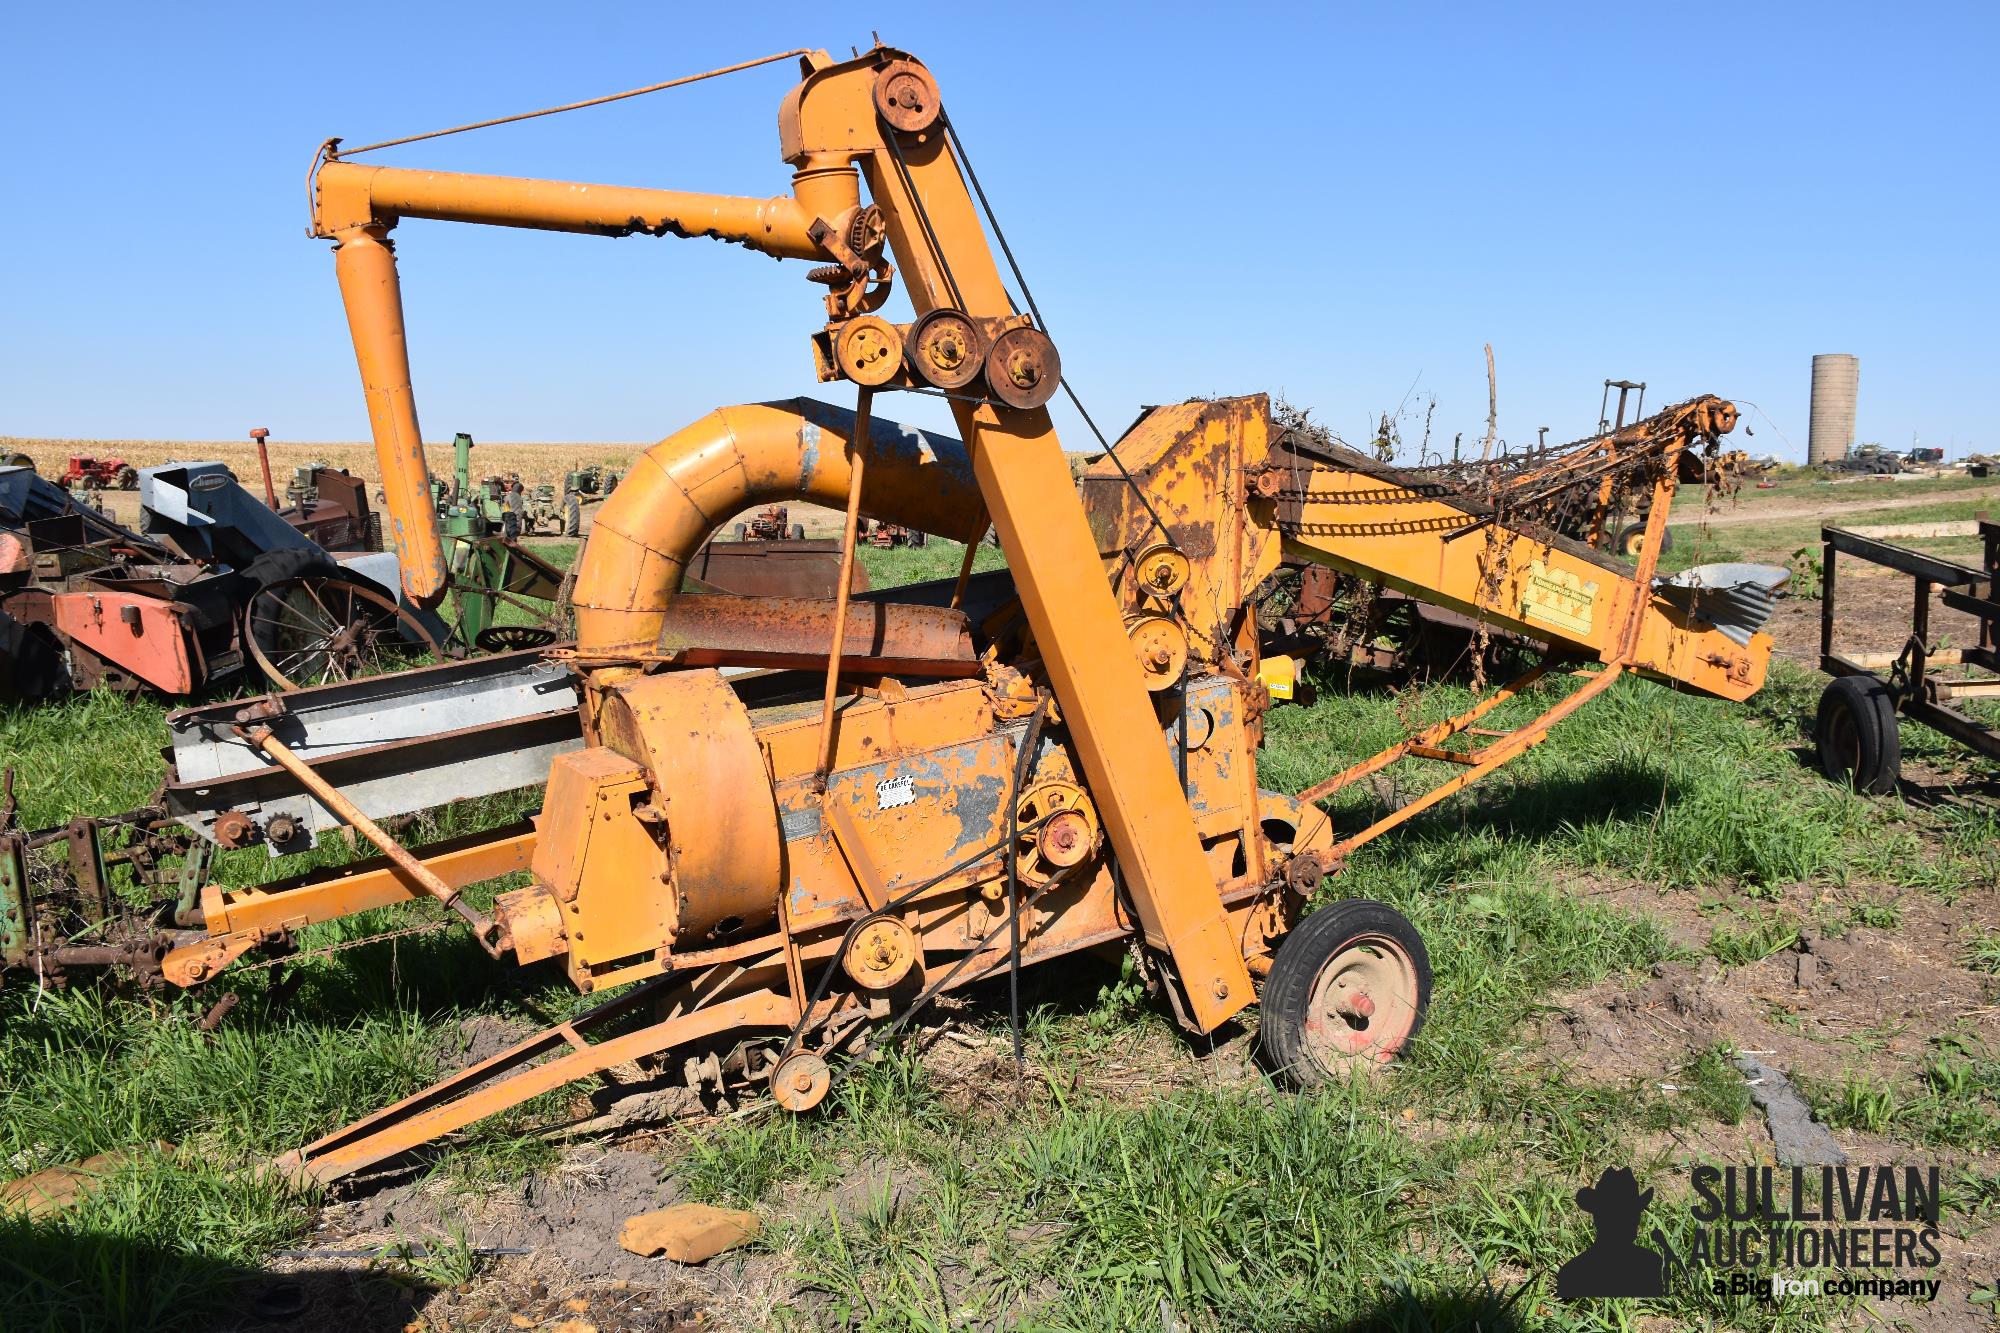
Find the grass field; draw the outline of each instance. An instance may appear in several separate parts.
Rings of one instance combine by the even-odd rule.
[[[1860,800],[1817,779],[1795,752],[1818,681],[1782,663],[1766,691],[1742,708],[1626,681],[1496,778],[1361,853],[1322,892],[1392,902],[1423,930],[1437,975],[1429,1025],[1391,1075],[1301,1095],[1276,1092],[1248,1059],[1244,1031],[1187,1041],[1117,968],[1030,975],[1027,1078],[1004,1055],[1005,1004],[978,995],[915,1050],[858,1070],[823,1109],[801,1119],[755,1113],[646,1138],[662,1172],[691,1198],[759,1208],[768,1225],[751,1258],[712,1281],[679,1277],[708,1327],[1167,1329],[1785,1329],[1865,1325],[1867,1312],[1835,1303],[1783,1307],[1689,1291],[1642,1307],[1567,1306],[1554,1301],[1548,1276],[1590,1238],[1570,1195],[1608,1165],[1630,1165],[1679,1210],[1690,1155],[1743,1162],[1761,1130],[1720,1043],[1625,1077],[1561,1056],[1547,1030],[1588,997],[1667,974],[1749,978],[1801,938],[1863,940],[1896,921],[1956,922],[1936,946],[1987,1006],[1916,1031],[1826,1036],[1810,1095],[1865,1159],[1943,1159],[1950,1255],[1991,1254],[2000,1197],[2000,1051],[1988,1044],[2000,950],[1990,894],[2000,863],[1990,805]],[[100,1195],[53,1222],[0,1221],[0,1329],[216,1327],[235,1322],[269,1255],[317,1233],[322,1203],[262,1179],[255,1165],[462,1064],[469,1028],[494,1018],[545,1027],[582,1003],[545,970],[492,963],[457,931],[307,962],[290,1003],[270,1003],[263,972],[234,983],[244,1002],[212,1037],[194,1028],[211,997],[0,991],[0,1178],[116,1148],[137,1154]],[[164,709],[100,695],[37,711],[0,713],[0,753],[21,772],[22,821],[31,828],[141,803],[159,781]],[[1326,681],[1315,705],[1274,709],[1258,771],[1264,786],[1294,791],[1465,703],[1456,685],[1346,694]],[[378,1266],[361,1280],[393,1286],[398,1327],[518,1327],[508,1312],[541,1307],[517,1260],[481,1260],[449,1226],[425,1232],[430,1258]],[[434,1184],[476,1224],[481,1200],[561,1168],[564,1151],[530,1131],[568,1115],[569,1098],[557,1094],[456,1139],[434,1165]],[[963,548],[937,542],[924,551],[864,552],[876,585],[952,573]],[[1949,1308],[1918,1312],[1921,1327],[1973,1327],[1993,1306],[1966,1304],[1992,1267],[1954,1271]],[[312,929],[309,946],[422,916],[414,907]],[[426,840],[513,815],[523,802],[494,801],[419,832]],[[218,877],[240,885],[274,873],[260,852],[225,855]],[[1363,784],[1334,809],[1344,823],[1399,792]],[[589,1311],[613,1309],[608,1287],[575,1286]],[[1954,781],[1973,789],[1993,775],[1967,767]]]
[[[1674,523],[1671,528],[1676,548],[1667,555],[1664,564],[1675,567],[1698,562],[1780,557],[1804,547],[1818,548],[1822,526],[1830,520],[1845,528],[1878,524],[1922,524],[1971,519],[1981,514],[2000,515],[2000,494],[1970,498],[1941,498],[1915,506],[1889,508],[1870,506],[1839,509],[1837,518],[1816,516],[1785,517],[1760,523],[1703,528],[1697,523]],[[1978,537],[1896,538],[1897,544],[1969,560],[1976,564],[1981,547]]]

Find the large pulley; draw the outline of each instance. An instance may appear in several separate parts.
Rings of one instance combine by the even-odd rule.
[[[912,372],[921,382],[943,390],[958,390],[970,385],[984,369],[988,349],[986,337],[975,321],[961,311],[940,307],[927,312],[912,326],[906,345],[906,355]]]

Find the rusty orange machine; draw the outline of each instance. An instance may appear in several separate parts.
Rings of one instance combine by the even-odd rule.
[[[1734,700],[1759,686],[1770,646],[1656,590],[1653,567],[1681,452],[1714,447],[1735,409],[1707,397],[1475,486],[1399,473],[1277,434],[1261,395],[1156,407],[1074,479],[1045,406],[1063,384],[1059,354],[1035,311],[1018,311],[982,229],[983,198],[930,71],[909,54],[879,46],[851,60],[808,51],[778,117],[791,191],[762,199],[370,167],[329,143],[316,170],[314,231],[333,243],[408,594],[421,602],[444,590],[408,364],[391,228],[413,217],[613,235],[708,237],[813,265],[827,318],[809,333],[817,377],[856,386],[854,411],[802,400],[721,409],[652,447],[603,506],[575,577],[576,642],[535,660],[575,730],[546,742],[546,799],[534,823],[418,854],[395,844],[336,776],[371,752],[315,761],[299,697],[273,696],[210,728],[383,849],[383,862],[285,884],[201,895],[208,937],[166,957],[166,975],[188,985],[313,921],[422,896],[450,905],[490,951],[560,965],[583,992],[622,990],[597,1008],[286,1157],[289,1173],[334,1181],[573,1080],[634,1061],[759,1091],[797,1112],[825,1098],[842,1060],[946,991],[1082,951],[1131,951],[1180,1022],[1205,1033],[1260,1001],[1260,1039],[1276,1070],[1302,1083],[1393,1057],[1421,1026],[1431,981],[1422,938],[1388,906],[1354,900],[1303,910],[1348,850],[1418,812],[1420,804],[1343,835],[1313,801],[1360,770],[1301,797],[1260,789],[1255,760],[1269,697],[1250,597],[1287,552],[1346,569],[1550,643],[1550,661],[1587,677],[1537,721],[1476,749],[1449,746],[1510,689],[1362,767],[1438,755],[1464,767],[1426,806],[1539,740],[1552,723],[1629,671]],[[862,515],[969,543],[956,580],[829,600],[677,596],[688,561],[720,524],[747,507],[791,499],[843,507],[848,562]],[[1613,487],[1647,486],[1656,501],[1637,570],[1538,522],[1551,493],[1608,499]],[[886,422],[874,401],[895,390],[944,395],[964,442]],[[461,890],[513,870],[528,880],[478,909]],[[971,554],[991,523],[1008,569],[974,576]],[[226,812],[238,841],[270,834],[241,810]],[[880,315],[893,287],[909,298],[910,321]]]

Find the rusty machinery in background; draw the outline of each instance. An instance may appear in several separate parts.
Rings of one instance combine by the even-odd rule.
[[[90,488],[129,491],[137,488],[139,472],[137,468],[122,457],[99,457],[87,455],[71,455],[54,483],[66,489]]]
[[[257,450],[265,504],[325,551],[380,551],[384,548],[381,518],[370,507],[365,480],[325,462],[315,461],[295,467],[284,491],[284,505],[279,503],[269,456],[269,428],[257,427],[248,433]]]
[[[202,888],[203,937],[161,957],[168,982],[196,985],[312,922],[421,897],[467,922],[488,952],[557,963],[585,993],[626,988],[595,1009],[286,1157],[283,1170],[322,1182],[341,1178],[570,1081],[634,1061],[705,1086],[761,1089],[795,1112],[825,1098],[840,1061],[944,992],[1082,951],[1133,952],[1162,1000],[1190,1031],[1211,1032],[1261,996],[1260,1039],[1275,1068],[1304,1083],[1391,1058],[1421,1026],[1430,980],[1422,939],[1389,907],[1355,900],[1303,908],[1347,854],[1542,740],[1551,725],[1628,673],[1735,700],[1760,686],[1770,643],[1655,591],[1654,564],[1681,453],[1714,447],[1735,409],[1702,397],[1526,474],[1462,484],[1398,472],[1276,432],[1261,395],[1155,407],[1074,479],[1044,407],[1062,385],[1061,361],[1037,314],[1017,310],[981,228],[983,199],[929,70],[883,46],[847,61],[808,51],[778,119],[792,193],[760,199],[365,167],[325,149],[315,180],[314,233],[332,239],[409,597],[434,601],[448,581],[428,502],[390,229],[412,217],[607,234],[706,236],[813,263],[828,319],[811,337],[818,376],[858,386],[854,411],[804,399],[720,409],[649,449],[601,510],[576,576],[575,645],[176,714],[167,810],[215,844],[297,852],[342,825],[376,845],[382,860],[250,889]],[[1255,759],[1269,696],[1251,595],[1287,554],[1342,569],[1549,645],[1546,660],[1475,707],[1297,797],[1259,789]],[[957,578],[823,599],[678,596],[695,553],[728,514],[793,499],[843,508],[845,564],[865,515],[969,543]],[[380,821],[423,803],[546,781],[535,821],[412,853]],[[1636,571],[1544,523],[1560,496],[1601,494],[1605,485],[1649,488],[1655,503]],[[1337,828],[1316,800],[1406,757],[1443,760],[1455,775],[1417,801],[1360,827]],[[883,420],[874,400],[892,389],[943,394],[965,443]],[[1579,677],[1541,716],[1497,737],[1472,725],[1546,672]],[[479,909],[463,890],[515,870],[529,881]],[[971,556],[991,522],[1009,567],[974,575]],[[892,282],[909,296],[913,321],[881,316]]]
[[[774,504],[765,506],[751,514],[748,518],[735,523],[733,531],[734,539],[739,542],[756,541],[762,542],[803,541],[806,536],[804,525],[790,521],[790,512],[787,506]]]
[[[375,673],[411,655],[435,650],[442,633],[434,618],[397,605],[395,556],[361,552],[331,554],[308,534],[355,535],[348,518],[315,526],[259,505],[218,462],[144,468],[141,483],[141,532],[132,532],[26,468],[0,468],[0,684],[0,696],[40,702],[74,689],[147,690],[172,697],[190,695],[249,676],[279,687]]]

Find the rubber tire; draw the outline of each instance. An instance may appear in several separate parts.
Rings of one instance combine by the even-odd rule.
[[[304,548],[282,548],[261,553],[244,568],[243,575],[257,588],[309,574],[339,574],[339,565],[321,550]]]
[[[1883,795],[1894,791],[1900,776],[1900,732],[1893,698],[1886,684],[1869,674],[1835,677],[1821,694],[1814,725],[1815,748],[1821,769],[1829,779],[1864,795]],[[1851,729],[1856,766],[1850,773],[1841,731]]]
[[[909,544],[914,548],[921,549],[927,547],[929,534],[921,531],[913,531],[909,538]]]
[[[500,528],[503,540],[510,542],[517,541],[521,534],[520,516],[512,510],[506,510],[502,512]]]
[[[562,535],[573,538],[581,535],[582,506],[580,498],[572,492],[564,503]]]
[[[748,524],[740,522],[734,526],[734,539],[739,542],[744,541],[748,539]]]
[[[792,524],[790,531],[791,539],[795,541],[804,541],[806,534],[804,524]]]
[[[1646,526],[1643,522],[1628,525],[1617,530],[1613,538],[1612,549],[1614,553],[1630,558],[1636,558],[1643,542]],[[1674,546],[1674,541],[1671,527],[1663,535],[1660,550],[1661,556],[1671,552]]]
[[[1267,1068],[1279,1079],[1299,1089],[1319,1085],[1334,1077],[1307,1053],[1304,1041],[1306,1010],[1318,976],[1327,963],[1360,937],[1383,934],[1397,941],[1409,955],[1418,980],[1417,1014],[1404,1046],[1415,1039],[1423,1028],[1432,991],[1432,971],[1422,936],[1400,912],[1381,902],[1362,898],[1334,901],[1307,916],[1280,944],[1262,991],[1258,1034],[1259,1048]]]
[[[367,517],[364,528],[363,541],[365,549],[371,552],[380,552],[384,550],[383,542],[384,538],[382,518],[380,513],[371,510]]]

